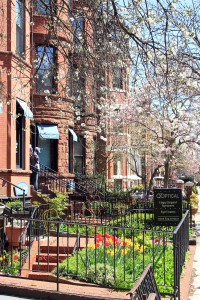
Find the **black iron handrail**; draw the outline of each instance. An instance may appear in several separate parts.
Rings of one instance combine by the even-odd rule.
[[[23,209],[25,209],[25,190],[24,189],[20,187],[15,184],[14,184],[2,177],[0,177],[0,179],[9,184],[12,186],[14,186],[16,188],[20,189],[23,193]]]
[[[40,170],[47,171],[51,173],[56,174],[59,176],[59,173],[56,171],[46,166],[41,163],[39,163],[40,167]]]
[[[52,172],[53,170],[40,164],[41,168],[39,170],[35,168],[35,167],[31,165],[31,169],[37,171],[39,176],[39,188],[41,188],[42,182],[41,183],[41,178],[45,181],[42,183],[46,184],[49,180],[51,184],[52,187],[53,185],[53,192],[55,193],[56,191],[63,192],[67,192],[67,185],[69,181],[69,179],[63,177],[61,178],[58,172]]]
[[[65,177],[54,170],[40,163],[40,170],[37,170],[40,180],[43,176],[44,180],[44,184],[50,181],[52,186],[53,186],[53,192],[57,191],[64,192],[78,192],[79,194],[88,195],[93,194],[98,195],[101,199],[105,199],[105,195],[98,190],[95,183],[95,190],[94,190],[94,186],[91,185],[91,179],[89,185],[84,184],[84,183],[83,179],[81,182],[74,181],[71,179]],[[34,166],[31,166],[31,169],[34,170]],[[93,193],[91,192],[91,188],[95,192]],[[41,188],[41,184],[39,181],[39,185]],[[73,188],[73,184],[74,182],[74,186]],[[88,180],[87,183],[89,182]]]
[[[46,178],[46,180],[48,180],[56,182],[56,190],[58,189],[59,191],[70,192],[72,187],[71,184],[72,184],[72,180],[67,178],[63,176],[58,173],[51,173],[51,171],[48,171],[48,169],[44,170],[39,170],[39,174],[40,174]],[[75,189],[78,189],[81,193],[86,194],[86,190],[85,190],[83,185],[79,184],[76,183]]]
[[[100,198],[105,200],[105,192],[102,192],[99,188],[97,182],[93,179],[95,178],[90,177],[80,173],[76,173],[75,176],[75,178],[76,182],[80,184],[81,181],[81,185],[85,187],[86,190],[91,191],[91,194],[94,194],[100,197]]]

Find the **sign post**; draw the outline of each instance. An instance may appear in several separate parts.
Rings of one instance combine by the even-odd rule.
[[[157,188],[159,189],[154,189],[154,221],[156,225],[167,226],[176,226],[181,221],[182,217],[182,189],[175,188],[171,189],[163,188]]]

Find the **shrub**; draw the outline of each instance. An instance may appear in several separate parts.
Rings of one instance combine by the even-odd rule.
[[[55,197],[51,199],[49,198],[45,199],[47,203],[51,204],[50,205],[50,209],[56,211],[58,216],[62,216],[64,215],[64,211],[66,207],[66,205],[68,198],[68,194],[66,193],[57,192]]]
[[[17,211],[22,211],[23,209],[23,202],[19,200],[11,200],[13,201],[9,201],[5,204],[12,209],[16,210]]]
[[[190,201],[192,208],[197,208],[198,206],[199,199],[198,198],[198,194],[192,193],[192,195],[190,197]]]
[[[198,189],[196,185],[193,185],[192,190],[192,191],[194,194],[198,194]]]

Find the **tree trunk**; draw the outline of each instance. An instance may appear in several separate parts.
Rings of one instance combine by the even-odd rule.
[[[162,166],[163,165],[158,165],[154,170],[151,176],[148,189],[147,193],[149,196],[149,193],[153,186],[153,182],[154,178],[159,170]]]
[[[169,175],[170,171],[170,164],[168,160],[165,164],[164,168],[165,167],[164,183],[164,187],[167,188],[168,188]]]

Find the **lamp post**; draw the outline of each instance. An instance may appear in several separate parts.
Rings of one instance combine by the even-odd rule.
[[[185,183],[186,194],[187,200],[187,204],[190,214],[190,227],[192,227],[192,209],[190,199],[191,194],[192,196],[192,188],[194,184],[194,183],[190,181],[189,181]]]

